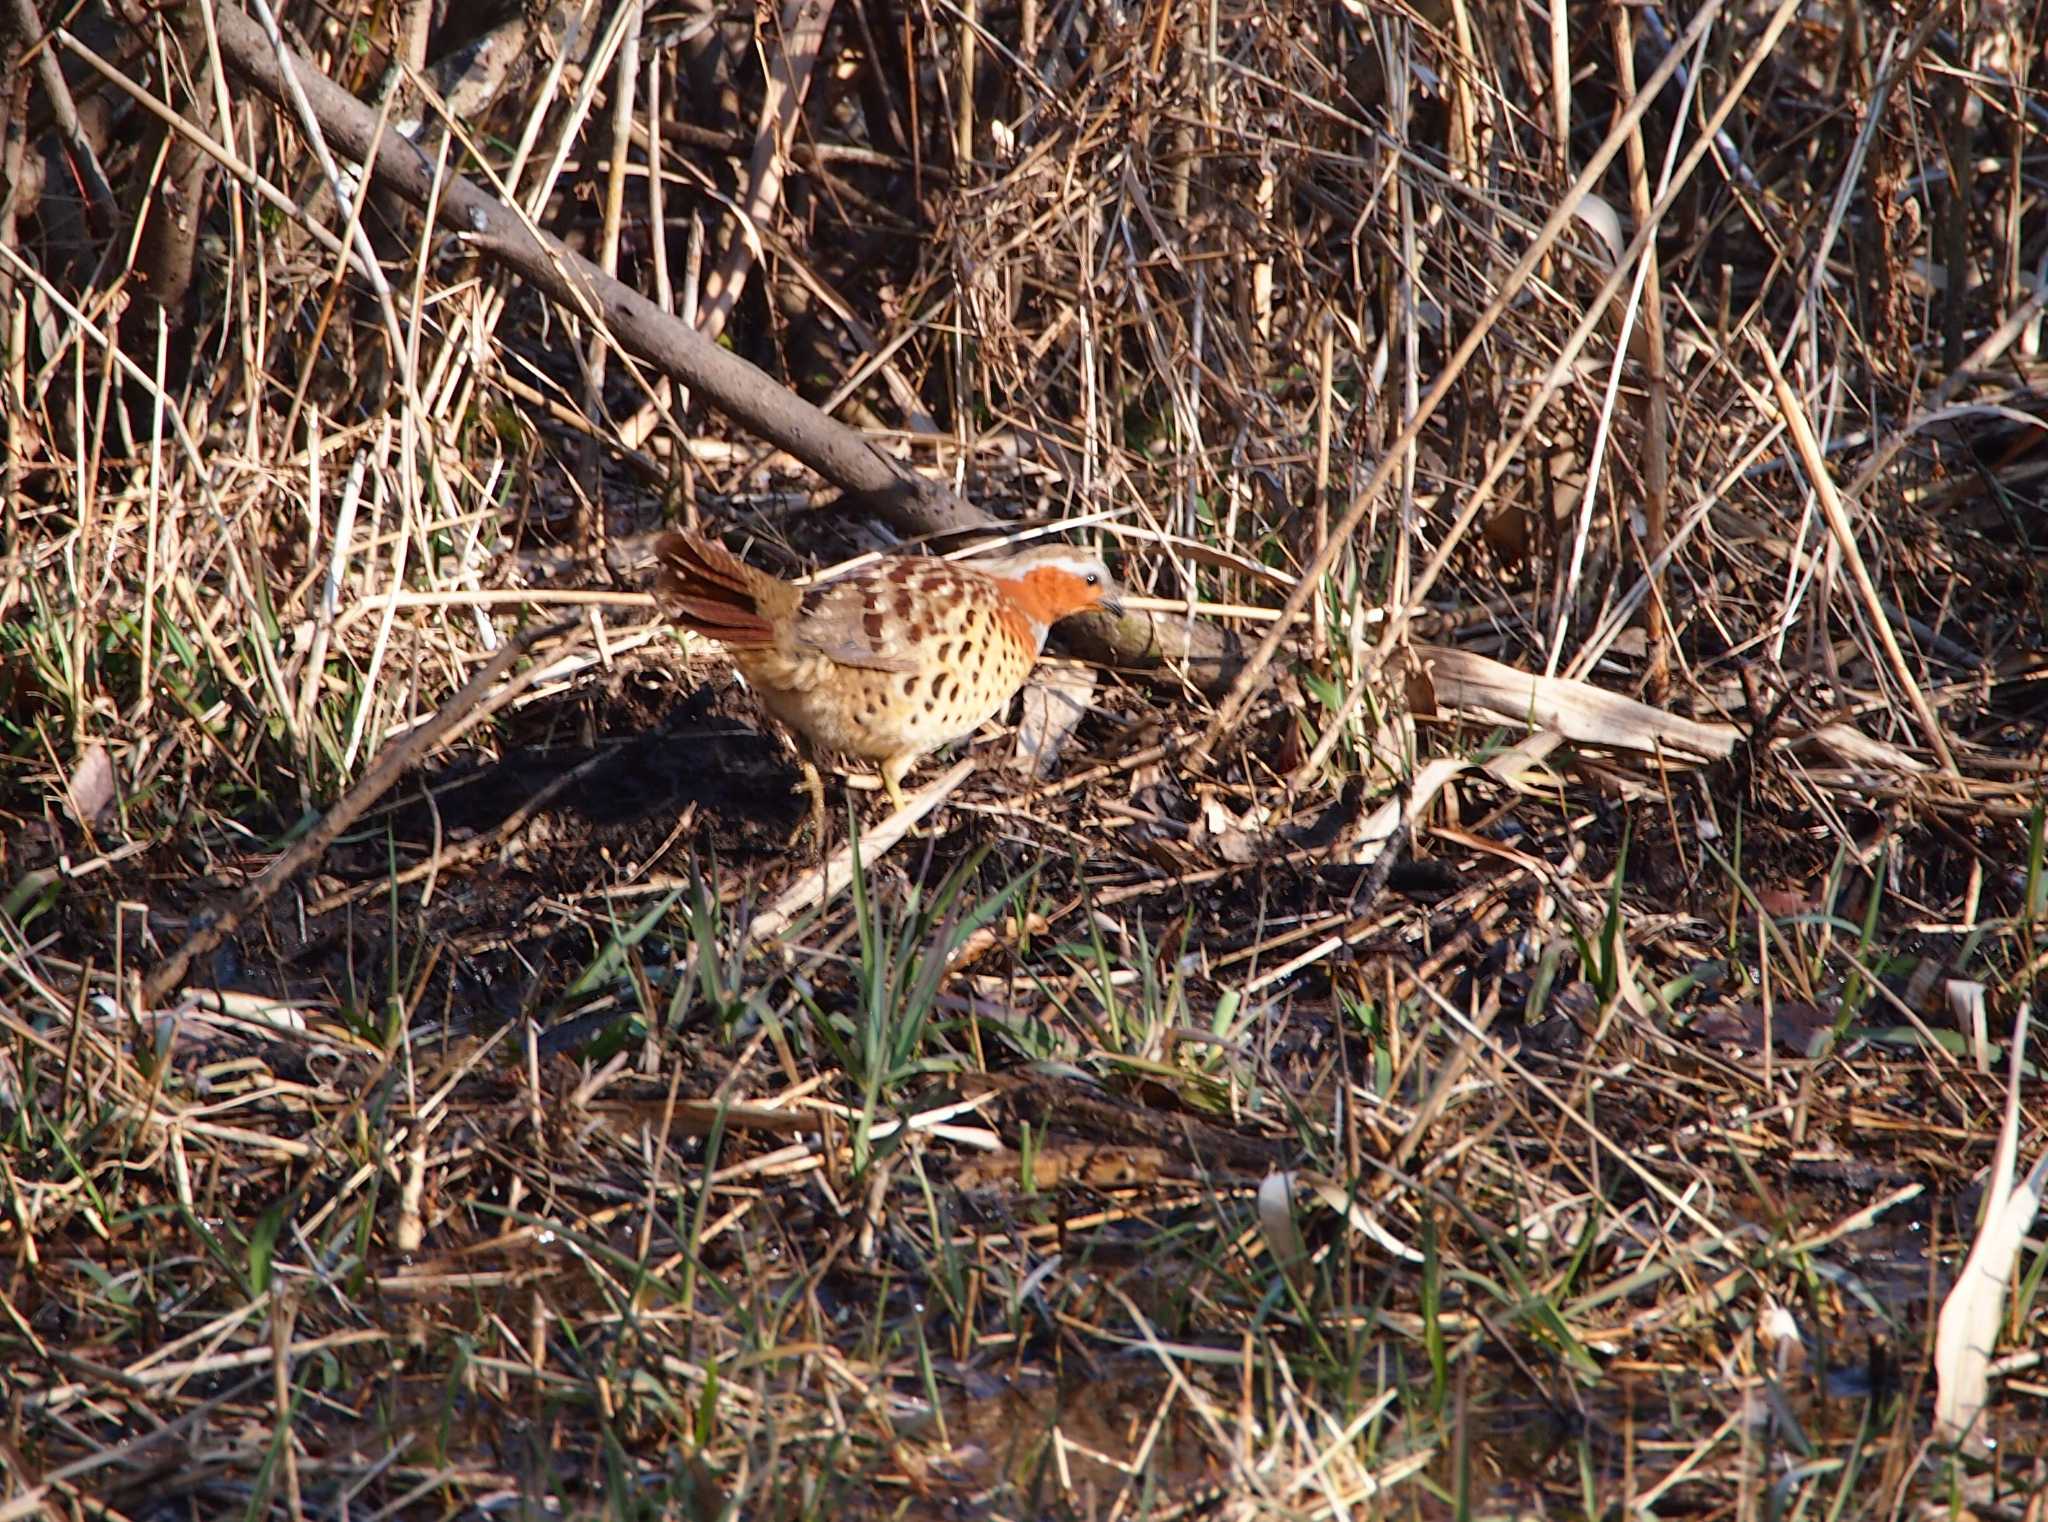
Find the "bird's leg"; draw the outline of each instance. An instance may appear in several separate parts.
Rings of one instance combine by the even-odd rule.
[[[901,787],[902,776],[917,759],[916,753],[902,753],[885,759],[880,770],[885,790],[895,811],[900,812],[906,807]]]
[[[803,775],[802,787],[808,793],[811,805],[810,820],[814,836],[821,854],[825,849],[827,839],[825,790],[820,771],[815,762],[807,756],[801,760]]]
[[[827,843],[825,791],[821,773],[811,747],[799,736],[792,736],[801,774],[796,790],[806,794],[810,804],[807,822],[820,857],[825,853]],[[805,826],[800,823],[789,837],[789,846],[794,847],[804,834]]]

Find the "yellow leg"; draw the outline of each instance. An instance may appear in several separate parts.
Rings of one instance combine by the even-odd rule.
[[[824,849],[827,838],[825,790],[819,769],[807,755],[799,758],[802,771],[801,788],[810,798],[810,823],[813,836],[820,851]]]
[[[881,774],[884,787],[893,808],[900,813],[905,807],[905,802],[901,788],[901,778],[917,758],[915,752],[888,757],[882,764]]]

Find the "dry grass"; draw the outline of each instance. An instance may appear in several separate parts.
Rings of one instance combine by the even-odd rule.
[[[361,219],[390,279],[373,297],[301,123],[234,78],[192,91],[200,12],[65,21],[12,92],[0,249],[7,456],[0,564],[0,1277],[1,1516],[1352,1517],[2040,1513],[2047,1443],[2030,1356],[2006,1369],[1990,1460],[1930,1444],[1932,1316],[1967,1241],[2003,1093],[1998,1048],[2033,1006],[2043,907],[2040,306],[2043,20],[2011,11],[1695,10],[1677,76],[1648,10],[1569,10],[1555,39],[1530,8],[897,6],[844,0],[828,12],[532,17],[496,98],[459,104],[449,161],[622,278],[988,509],[1100,538],[1159,616],[1243,636],[1236,686],[1110,673],[1075,686],[1091,709],[1047,776],[928,765],[922,822],[879,833],[872,794],[849,795],[869,856],[830,891],[786,848],[792,774],[715,654],[681,646],[638,591],[651,530],[696,515],[792,570],[880,542],[886,527],[468,243],[371,196]],[[298,8],[306,57],[367,100],[405,16]],[[261,175],[209,169],[86,64],[89,51]],[[2003,1334],[2022,1353],[2048,1339],[2036,1241]],[[1482,657],[1642,700],[1599,708],[1585,686],[1485,687]],[[576,630],[483,670],[512,634],[568,614]],[[196,208],[189,293],[167,214]]]

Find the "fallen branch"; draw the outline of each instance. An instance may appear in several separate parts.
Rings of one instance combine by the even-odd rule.
[[[803,872],[795,883],[749,923],[745,939],[757,945],[781,935],[804,912],[830,902],[851,883],[854,874],[856,842],[850,841],[835,852],[816,872]],[[910,796],[904,807],[858,838],[859,870],[868,870],[910,830],[949,797],[974,770],[972,758],[963,758],[932,782]]]

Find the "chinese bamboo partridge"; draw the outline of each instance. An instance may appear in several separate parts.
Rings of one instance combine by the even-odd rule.
[[[901,778],[922,755],[972,732],[1001,709],[1023,684],[1042,650],[1051,625],[1067,615],[1099,608],[1120,614],[1116,585],[1100,561],[1073,547],[1053,546],[970,564],[915,557],[892,558],[830,582],[799,588],[760,570],[698,534],[669,532],[658,541],[657,602],[676,624],[723,643],[769,713],[796,738],[819,839],[823,838],[824,792],[815,758],[832,752],[877,761],[892,805],[902,808]]]

